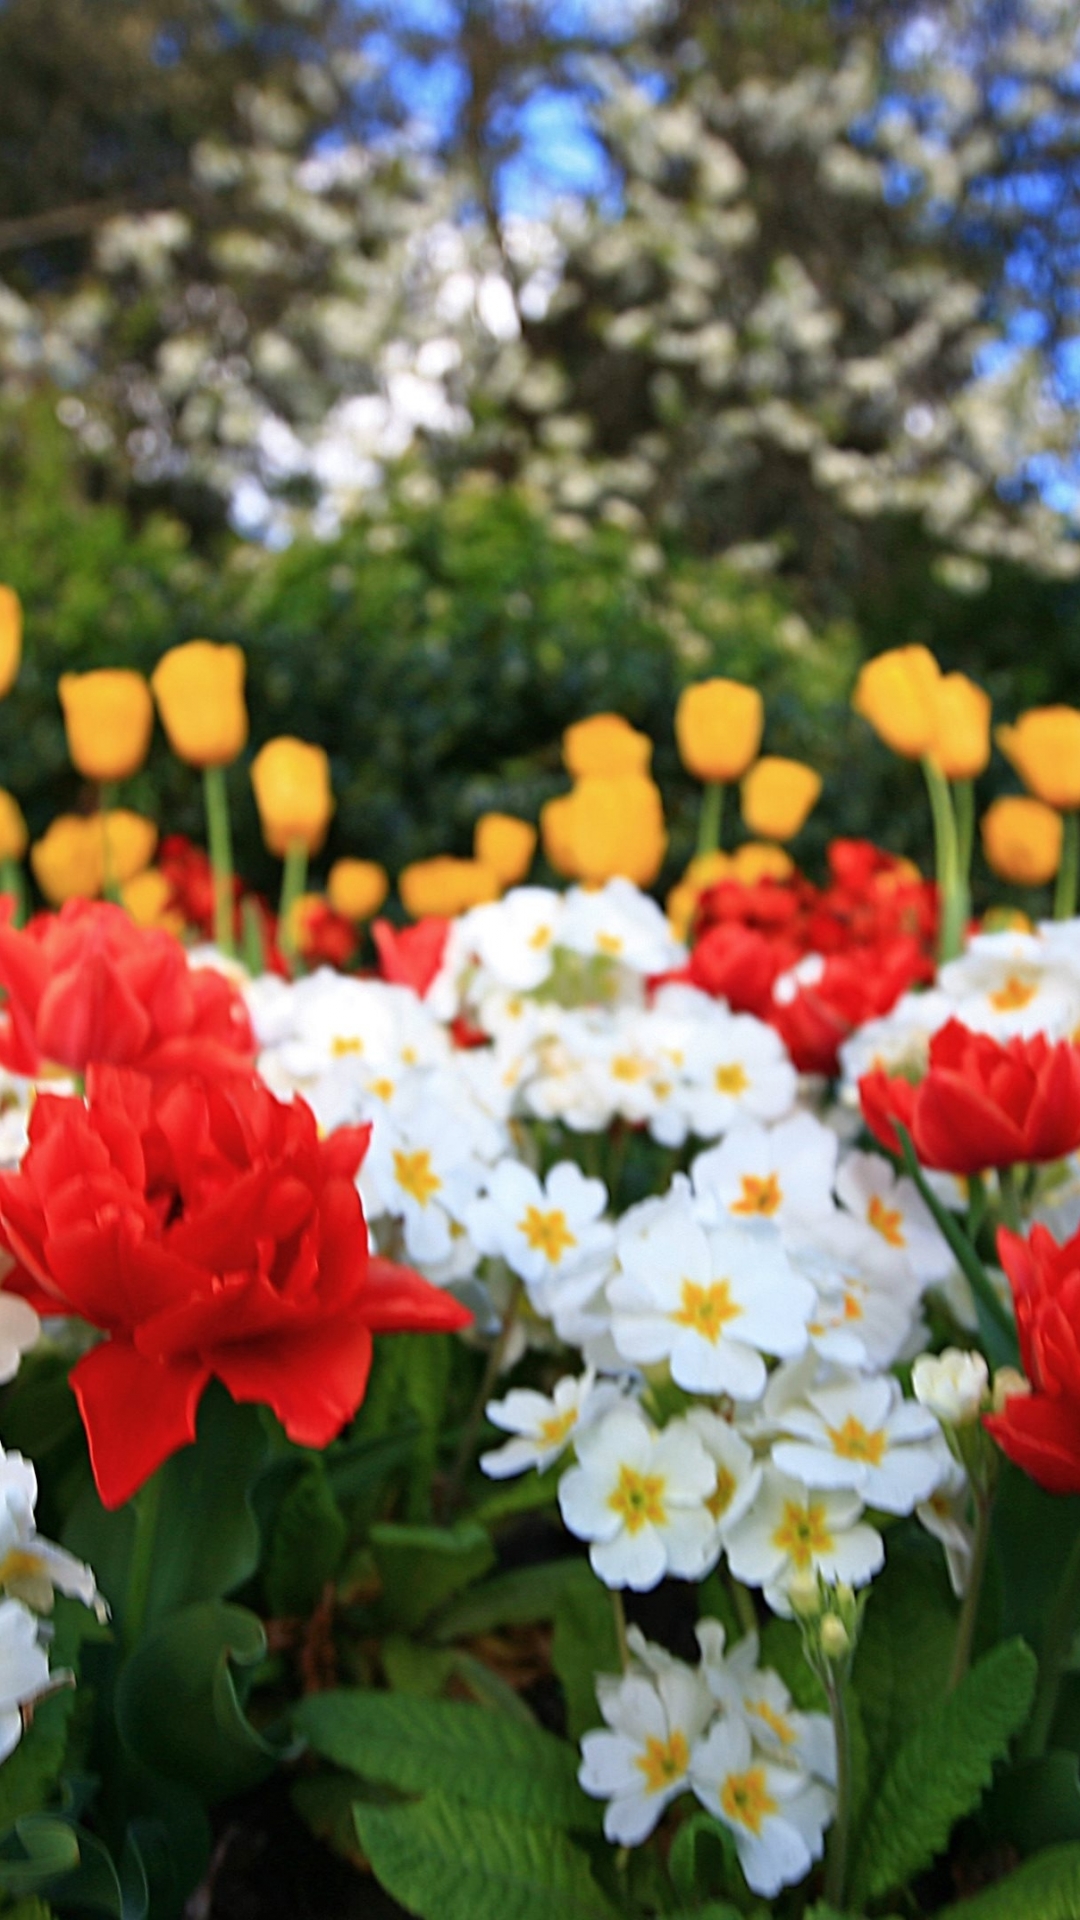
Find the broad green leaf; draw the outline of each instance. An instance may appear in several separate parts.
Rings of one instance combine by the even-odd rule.
[[[314,1610],[326,1585],[336,1575],[346,1543],[347,1527],[321,1460],[315,1462],[296,1479],[280,1503],[269,1546],[265,1575],[268,1602],[274,1614],[306,1617]]]
[[[45,1902],[34,1896],[29,1896],[17,1900],[13,1905],[4,1907],[4,1920],[53,1920],[52,1909]]]
[[[558,1829],[531,1825],[476,1807],[468,1808],[432,1793],[423,1800],[391,1809],[357,1803],[354,1812],[360,1842],[382,1887],[420,1920],[614,1920],[613,1910],[592,1877],[587,1859]]]
[[[1005,1462],[995,1498],[991,1547],[1001,1571],[1002,1633],[1022,1635],[1038,1654],[1053,1600],[1059,1588],[1065,1564],[1080,1528],[1080,1498],[1049,1494],[1011,1464]]]
[[[13,1896],[32,1893],[47,1886],[78,1865],[79,1847],[77,1838],[70,1824],[58,1816],[49,1814],[30,1814],[17,1820],[13,1827],[0,1838],[0,1892]]]
[[[370,1541],[383,1585],[382,1612],[387,1620],[407,1631],[419,1626],[446,1601],[483,1576],[494,1562],[495,1554],[487,1533],[471,1521],[449,1528],[378,1523],[371,1528]]]
[[[566,1463],[560,1460],[543,1473],[531,1472],[501,1486],[474,1508],[472,1516],[480,1525],[491,1526],[506,1518],[556,1505],[558,1484]]]
[[[525,1567],[498,1576],[475,1587],[448,1605],[433,1624],[432,1633],[441,1642],[482,1634],[498,1627],[552,1620],[560,1599],[568,1584],[579,1578],[580,1562],[567,1558]]]
[[[619,1673],[621,1664],[611,1596],[584,1562],[576,1562],[576,1578],[569,1580],[556,1605],[552,1649],[552,1663],[563,1690],[566,1704],[568,1734],[573,1741],[602,1721],[596,1699],[595,1680],[597,1673]]]
[[[394,1692],[431,1697],[442,1694],[455,1669],[457,1655],[455,1649],[433,1648],[399,1634],[384,1641],[381,1650],[381,1660],[389,1686]]]
[[[981,1818],[986,1831],[996,1839],[1010,1841],[1024,1857],[1048,1846],[1069,1841],[1080,1841],[1080,1763],[1076,1752],[1058,1749],[1018,1763],[1001,1772],[983,1806]]]
[[[358,1867],[365,1866],[366,1862],[358,1844],[353,1808],[356,1801],[356,1780],[352,1775],[322,1769],[317,1774],[295,1780],[291,1790],[292,1801],[298,1813],[316,1836]]]
[[[958,1686],[928,1709],[901,1744],[870,1801],[853,1865],[851,1891],[857,1904],[903,1884],[942,1850],[957,1819],[973,1810],[992,1777],[993,1762],[1001,1758],[1029,1712],[1037,1670],[1035,1658],[1021,1640],[1002,1643],[965,1676]],[[918,1656],[917,1641],[908,1653],[913,1662]]]
[[[434,1789],[449,1799],[548,1825],[592,1828],[596,1823],[595,1808],[577,1785],[577,1750],[539,1728],[471,1703],[356,1690],[343,1690],[310,1696],[297,1707],[292,1720],[296,1729],[322,1757],[368,1780],[412,1794]]]
[[[853,1691],[858,1702],[867,1744],[868,1788],[872,1792],[911,1730],[945,1692],[955,1643],[957,1612],[937,1543],[910,1535],[891,1541],[887,1565],[874,1584],[864,1616],[853,1672]],[[766,1631],[767,1644],[776,1639],[771,1628]]]
[[[742,1889],[744,1884],[733,1837],[729,1829],[707,1812],[696,1811],[680,1824],[673,1839],[668,1859],[668,1867],[672,1882],[680,1899],[688,1904],[696,1897],[719,1890]]]
[[[123,1743],[135,1761],[157,1773],[189,1785],[209,1803],[227,1793],[241,1790],[265,1778],[282,1757],[282,1749],[264,1738],[248,1721],[236,1690],[232,1666],[251,1667],[265,1657],[266,1643],[262,1623],[253,1613],[216,1600],[197,1604],[172,1615],[141,1641],[121,1672],[116,1694],[116,1718]]]
[[[936,1920],[1075,1920],[1080,1911],[1080,1845],[1067,1845],[1046,1850],[1026,1861],[1005,1879],[962,1902],[941,1911]]]

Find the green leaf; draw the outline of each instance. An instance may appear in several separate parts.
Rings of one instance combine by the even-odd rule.
[[[904,1169],[912,1179],[972,1289],[981,1338],[987,1357],[994,1368],[1004,1365],[1016,1366],[1018,1357],[1018,1345],[1014,1320],[995,1290],[973,1245],[954,1214],[946,1209],[929,1183],[918,1161],[908,1132],[900,1122],[894,1122],[895,1131],[901,1144]]]
[[[140,1642],[121,1673],[116,1692],[116,1718],[123,1744],[134,1759],[155,1772],[187,1784],[209,1802],[264,1779],[283,1756],[283,1750],[256,1731],[244,1713],[233,1676],[233,1666],[252,1667],[266,1655],[266,1640],[261,1621],[252,1612],[215,1600],[194,1605],[172,1616]]]
[[[946,1689],[955,1642],[957,1611],[937,1544],[914,1534],[892,1540],[886,1568],[875,1582],[863,1620],[853,1672],[853,1690],[859,1704],[867,1745],[868,1789],[872,1792],[905,1739],[927,1711],[940,1701]],[[773,1659],[764,1649],[775,1638],[771,1626],[763,1636],[763,1661]],[[791,1684],[788,1672],[782,1668],[783,1677]]]
[[[313,1464],[296,1479],[281,1502],[270,1541],[265,1576],[268,1602],[274,1615],[297,1615],[305,1618],[315,1609],[325,1587],[337,1572],[346,1543],[347,1527],[321,1460]]]
[[[418,1627],[448,1599],[483,1576],[494,1562],[495,1553],[488,1535],[473,1522],[463,1522],[449,1529],[381,1523],[371,1526],[370,1540],[383,1585],[383,1613],[394,1625],[409,1630]]]
[[[974,1808],[991,1779],[994,1760],[1001,1758],[1030,1710],[1037,1670],[1035,1658],[1021,1640],[1003,1643],[970,1670],[958,1686],[928,1709],[895,1754],[870,1802],[870,1812],[861,1832],[850,1888],[857,1904],[901,1885],[933,1859],[947,1841],[954,1822]],[[913,1664],[919,1658],[917,1641],[909,1654]]]
[[[619,1673],[621,1664],[611,1596],[584,1562],[575,1562],[576,1574],[567,1584],[556,1605],[552,1646],[552,1664],[563,1689],[567,1714],[567,1730],[571,1739],[578,1740],[584,1732],[599,1725],[601,1718],[596,1698],[595,1681],[597,1673]]]
[[[432,1635],[441,1642],[486,1633],[497,1627],[551,1620],[556,1613],[559,1601],[567,1586],[579,1577],[580,1562],[568,1557],[550,1562],[533,1565],[500,1575],[474,1588],[449,1604],[432,1624]]]
[[[774,1668],[787,1687],[797,1708],[803,1711],[824,1712],[828,1710],[824,1688],[806,1660],[801,1629],[796,1622],[773,1617],[766,1622],[760,1633],[760,1666]]]
[[[430,1647],[403,1636],[394,1635],[385,1641],[381,1649],[381,1660],[389,1686],[395,1692],[430,1697],[441,1695],[456,1668],[456,1650]]]
[[[501,1486],[473,1509],[473,1519],[485,1526],[495,1525],[500,1520],[547,1507],[555,1508],[558,1483],[566,1463],[560,1461],[542,1473],[532,1472]]]
[[[735,1887],[742,1890],[744,1882],[733,1837],[729,1829],[707,1812],[697,1811],[680,1824],[673,1839],[668,1859],[668,1867],[672,1882],[680,1899],[689,1902],[707,1892]]]
[[[391,1809],[359,1804],[353,1809],[360,1842],[381,1885],[420,1920],[556,1920],[614,1920],[614,1911],[592,1878],[587,1858],[558,1829],[533,1826],[478,1807],[466,1809],[436,1793],[420,1801]]]
[[[995,1841],[1008,1840],[1025,1856],[1045,1847],[1068,1841],[1080,1841],[1080,1763],[1076,1752],[1058,1749],[1008,1767],[999,1776],[982,1808],[981,1823]]]
[[[1008,1877],[968,1899],[942,1910],[936,1920],[1075,1920],[1080,1911],[1080,1845],[1069,1845],[1049,1849],[1026,1861]]]
[[[18,1900],[13,1905],[4,1907],[4,1920],[53,1920],[52,1910],[41,1900],[32,1895]]]
[[[217,1599],[248,1579],[259,1562],[260,1541],[250,1497],[252,1486],[268,1456],[269,1442],[255,1406],[237,1406],[219,1384],[212,1381],[200,1404],[196,1442],[173,1453],[160,1470],[162,1482],[145,1619],[147,1624],[195,1601]],[[63,1534],[63,1544],[91,1565],[121,1627],[136,1526],[132,1504],[107,1512],[90,1483],[75,1504]]]
[[[357,1690],[343,1690],[310,1696],[295,1709],[293,1724],[321,1756],[367,1780],[413,1794],[433,1789],[455,1801],[549,1825],[593,1828],[597,1812],[577,1784],[578,1755],[575,1748],[539,1728],[471,1703]]]
[[[14,1751],[0,1767],[0,1834],[13,1825],[20,1816],[41,1810],[56,1797],[56,1784],[63,1768],[71,1721],[78,1700],[76,1689],[64,1686],[37,1704],[32,1719]],[[109,1629],[98,1622],[93,1612],[72,1598],[57,1595],[53,1618],[52,1664],[55,1669],[69,1668],[78,1675],[82,1645],[88,1641],[100,1642],[109,1638]]]
[[[1002,1632],[1021,1635],[1039,1653],[1053,1598],[1058,1591],[1067,1560],[1080,1528],[1080,1498],[1049,1494],[1011,1464],[1005,1462],[995,1498],[993,1518],[992,1549],[1002,1573]]]
[[[14,1896],[35,1892],[75,1868],[79,1860],[79,1843],[74,1831],[68,1822],[55,1815],[33,1814],[20,1818],[0,1840],[0,1891]]]

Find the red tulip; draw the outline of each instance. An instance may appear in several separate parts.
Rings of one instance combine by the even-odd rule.
[[[1033,1392],[1008,1397],[1003,1412],[986,1417],[985,1424],[1009,1458],[1048,1491],[1065,1494],[1080,1493],[1080,1234],[1061,1247],[1043,1227],[1035,1226],[1026,1240],[1004,1229],[998,1235],[998,1253],[1012,1286],[1022,1361]]]

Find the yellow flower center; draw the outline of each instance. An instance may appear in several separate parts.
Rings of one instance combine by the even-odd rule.
[[[889,1245],[895,1248],[903,1248],[906,1242],[901,1223],[903,1218],[902,1210],[887,1208],[879,1196],[875,1194],[871,1197],[867,1216],[869,1225],[882,1236]]]
[[[577,1423],[579,1413],[575,1407],[570,1407],[559,1414],[550,1417],[542,1421],[539,1428],[539,1437],[545,1446],[560,1446]]]
[[[661,1526],[665,1524],[667,1515],[663,1500],[666,1482],[662,1475],[640,1473],[637,1469],[625,1464],[620,1468],[618,1484],[608,1498],[608,1505],[621,1516],[628,1533],[635,1534],[646,1524]]]
[[[745,1702],[747,1711],[761,1720],[781,1743],[786,1746],[795,1742],[797,1736],[789,1721],[774,1709],[765,1699]]]
[[[841,1427],[827,1429],[834,1452],[844,1458],[879,1465],[886,1449],[886,1437],[885,1432],[868,1430],[854,1415],[849,1415]]]
[[[744,1309],[731,1299],[730,1284],[726,1279],[704,1286],[685,1278],[682,1284],[681,1305],[671,1317],[675,1323],[692,1329],[714,1345],[721,1336],[724,1326],[741,1315]]]
[[[809,1568],[815,1555],[830,1551],[835,1543],[827,1524],[825,1505],[821,1502],[809,1501],[805,1506],[792,1499],[785,1502],[783,1519],[773,1533],[772,1543],[790,1557],[797,1570],[803,1571]]]
[[[717,1470],[717,1483],[713,1492],[706,1500],[705,1504],[713,1520],[719,1520],[729,1507],[737,1485],[735,1477],[728,1468],[720,1466]]]
[[[537,926],[528,941],[528,945],[535,951],[540,951],[550,944],[552,936],[552,927],[546,923]]]
[[[729,1820],[743,1827],[755,1836],[759,1835],[764,1818],[777,1811],[777,1802],[768,1792],[763,1767],[752,1767],[743,1772],[730,1774],[725,1781],[720,1798],[722,1808]]]
[[[646,1077],[650,1066],[639,1055],[620,1055],[613,1058],[611,1067],[612,1077],[620,1081],[633,1083]]]
[[[736,1096],[745,1092],[750,1084],[742,1066],[736,1063],[716,1067],[714,1081],[716,1091],[727,1095]]]
[[[844,1293],[843,1304],[843,1313],[844,1319],[850,1321],[859,1320],[864,1317],[863,1305],[856,1295],[848,1291]]]
[[[778,1211],[783,1198],[777,1173],[771,1173],[763,1177],[748,1175],[742,1176],[742,1197],[732,1205],[731,1211],[738,1214],[749,1215],[772,1216]]]
[[[615,957],[623,951],[624,942],[621,936],[601,932],[597,937],[597,947],[601,953],[610,957]]]
[[[403,1064],[409,1066],[416,1065],[418,1056],[416,1048],[410,1044],[402,1048],[401,1057]]]
[[[644,1753],[635,1759],[635,1765],[644,1774],[648,1790],[653,1793],[661,1792],[685,1775],[689,1765],[689,1748],[685,1735],[677,1729],[665,1743],[654,1736],[647,1737]]]
[[[396,1180],[402,1189],[424,1207],[443,1184],[432,1168],[430,1151],[418,1150],[411,1152],[395,1150],[393,1156]]]
[[[568,1228],[564,1211],[557,1209],[545,1211],[531,1204],[517,1224],[518,1231],[523,1234],[530,1248],[542,1252],[551,1263],[557,1264],[567,1250],[577,1245],[576,1237]]]
[[[363,1040],[358,1036],[340,1036],[333,1036],[331,1044],[331,1055],[336,1058],[362,1054],[364,1050]]]
[[[390,1079],[384,1077],[373,1080],[369,1084],[369,1092],[385,1102],[389,1102],[393,1095],[395,1088],[394,1082]]]
[[[996,1011],[1005,1012],[1020,1010],[1026,1007],[1037,994],[1037,986],[1029,981],[1025,981],[1011,974],[1002,987],[990,993],[988,997],[991,1005]]]

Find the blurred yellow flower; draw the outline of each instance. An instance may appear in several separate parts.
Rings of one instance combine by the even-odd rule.
[[[887,746],[905,757],[919,759],[933,750],[937,734],[940,670],[934,657],[925,646],[913,645],[886,651],[862,666],[852,698],[852,708],[869,722]]]
[[[0,697],[4,697],[10,691],[18,672],[21,659],[22,643],[22,610],[18,596],[10,586],[0,585]]]
[[[609,777],[647,773],[651,763],[652,743],[648,736],[638,731],[619,714],[601,713],[572,724],[562,735],[562,748],[565,765],[574,779],[595,775]]]
[[[543,804],[540,810],[540,831],[544,856],[555,872],[566,878],[574,879],[579,878],[574,847],[570,837],[570,823],[572,816],[572,793],[555,797]]]
[[[1062,816],[1041,800],[1022,796],[1011,796],[995,800],[982,817],[981,828],[983,851],[988,864],[998,876],[1013,883],[1028,886],[1046,884],[1057,872],[1061,861],[1063,830]]]
[[[183,915],[172,905],[173,893],[171,883],[159,868],[147,867],[120,887],[121,902],[138,926],[160,928],[178,935],[184,931]]]
[[[730,874],[732,863],[731,856],[719,851],[692,857],[682,878],[668,893],[665,904],[668,919],[675,937],[680,940],[686,940],[691,930],[698,902],[704,890]]]
[[[994,734],[997,743],[1031,793],[1048,806],[1064,811],[1080,810],[1080,710],[1063,705],[1027,710],[1013,726],[1000,725]]]
[[[102,841],[103,868],[113,885],[121,887],[150,865],[157,847],[158,831],[154,821],[129,809],[113,809],[90,818],[97,824]],[[105,844],[107,836],[107,856]]]
[[[326,837],[334,807],[330,784],[329,760],[323,749],[290,736],[280,736],[264,744],[252,762],[251,775],[264,841],[271,852],[283,859],[291,845],[300,845],[310,854],[318,852]]]
[[[992,705],[989,695],[962,673],[954,672],[940,677],[937,685],[935,731],[931,754],[941,772],[950,780],[974,779],[985,769],[990,757],[990,725]]]
[[[488,812],[478,819],[474,833],[474,857],[493,872],[504,889],[525,880],[537,845],[537,832],[530,822],[499,812]]]
[[[589,776],[577,782],[570,795],[565,817],[567,844],[576,872],[584,882],[598,884],[620,875],[645,888],[655,880],[663,861],[667,843],[661,794],[652,779],[640,774],[614,777]]]
[[[124,669],[102,669],[80,674],[67,673],[60,677],[59,688],[69,752],[74,765],[85,778],[103,783],[113,783],[129,777],[144,763],[149,747],[153,724],[153,705],[148,683],[140,673]]]
[[[751,886],[766,878],[784,882],[795,870],[793,861],[782,847],[761,841],[751,841],[740,846],[731,857],[731,876],[745,885]]]
[[[699,780],[711,783],[727,783],[741,778],[759,751],[764,721],[764,705],[758,689],[726,678],[712,678],[686,687],[678,699],[675,716],[675,730],[678,750],[685,768]]]
[[[24,857],[28,843],[28,829],[19,804],[11,793],[0,787],[0,860],[19,861]]]
[[[802,763],[777,756],[764,756],[753,765],[743,779],[741,789],[742,816],[750,831],[764,838],[783,841],[794,837],[801,829],[821,793],[822,779],[814,769]]]
[[[30,848],[30,865],[38,887],[52,906],[60,906],[70,898],[94,898],[101,892],[103,881],[103,842],[100,819],[64,813],[56,817],[41,838]]]
[[[474,906],[497,899],[500,891],[497,875],[478,861],[443,855],[410,864],[399,874],[398,891],[406,912],[414,919],[435,916],[453,918]]]
[[[248,733],[248,719],[244,698],[245,656],[239,647],[197,639],[172,648],[161,657],[151,676],[151,685],[171,749],[181,760],[201,768],[230,764],[244,748]]]
[[[327,896],[332,909],[353,923],[364,923],[376,914],[385,900],[389,889],[388,877],[384,868],[376,862],[354,858],[341,858],[331,867],[327,883]]]

